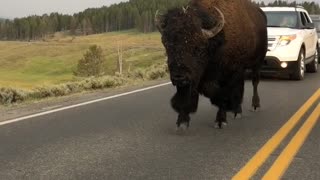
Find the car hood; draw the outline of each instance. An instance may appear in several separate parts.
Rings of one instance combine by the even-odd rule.
[[[300,33],[298,32],[304,31],[299,29],[285,28],[273,27],[269,27],[267,28],[268,32],[268,36],[273,36],[286,35],[290,35]]]

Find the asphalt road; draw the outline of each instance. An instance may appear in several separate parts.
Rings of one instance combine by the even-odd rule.
[[[212,106],[206,98],[200,98],[198,112],[192,116],[190,129],[185,134],[177,134],[175,130],[176,113],[170,107],[169,100],[174,92],[173,86],[169,85],[91,104],[0,126],[0,179],[6,180],[27,179],[163,179],[215,179],[219,180],[232,178],[256,153],[288,120],[320,87],[320,74],[307,74],[305,81],[294,81],[274,79],[263,79],[259,87],[262,109],[258,112],[250,112],[252,90],[251,81],[246,82],[243,106],[244,113],[242,119],[232,119],[232,114],[228,115],[229,126],[221,130],[213,128],[217,108]],[[312,180],[320,180],[320,123],[318,122],[291,163],[288,169],[283,176],[283,179]],[[298,125],[271,155],[251,179],[261,179],[305,120],[302,120]],[[306,119],[315,108],[319,101],[318,99],[304,117]]]

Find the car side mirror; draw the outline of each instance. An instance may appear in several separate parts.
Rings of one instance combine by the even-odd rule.
[[[306,23],[305,27],[309,29],[314,29],[315,27],[314,23]]]

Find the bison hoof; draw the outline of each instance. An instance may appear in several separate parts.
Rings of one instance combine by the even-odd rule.
[[[234,115],[234,119],[241,119],[242,118],[242,114],[240,113],[235,113]]]
[[[252,107],[251,110],[253,112],[259,112],[260,111],[260,107]]]
[[[229,124],[226,122],[216,122],[215,124],[215,128],[218,129],[223,129],[223,127],[225,127]]]
[[[183,132],[187,131],[188,127],[189,127],[188,123],[181,123],[181,124],[177,126],[176,131],[179,132]]]

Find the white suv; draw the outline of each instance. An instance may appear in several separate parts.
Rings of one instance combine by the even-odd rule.
[[[307,11],[302,7],[263,7],[262,9],[266,14],[268,22],[268,49],[264,63],[262,67],[262,72],[273,72],[275,71],[288,73],[292,79],[299,80],[303,80],[305,71],[310,72],[317,72],[318,66],[318,38],[316,30],[312,21]]]

